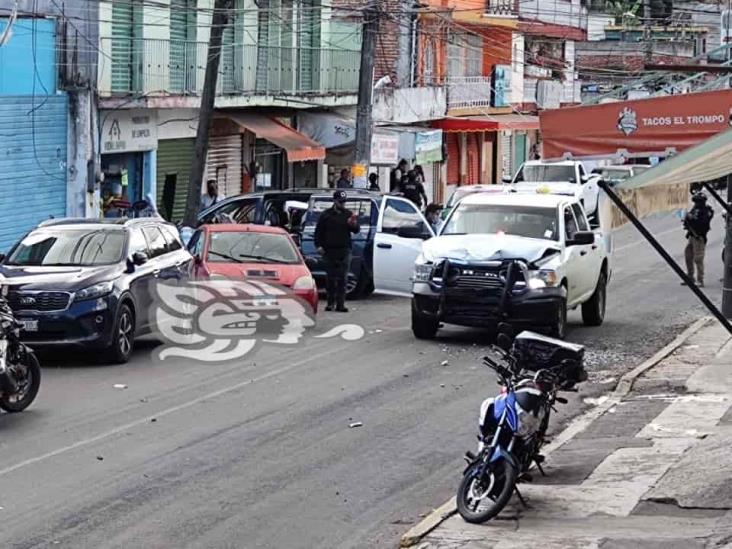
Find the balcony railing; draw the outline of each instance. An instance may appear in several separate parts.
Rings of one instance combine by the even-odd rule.
[[[491,107],[491,78],[487,76],[466,76],[464,77],[448,77],[445,82],[447,90],[447,103],[448,109],[454,109],[484,107]]]
[[[274,95],[335,94],[356,93],[358,86],[359,61],[360,51],[318,48],[269,47],[236,44],[222,46],[217,91],[218,95]],[[100,63],[101,70],[106,72],[100,79],[100,92],[109,95],[126,95],[138,93],[169,95],[200,95],[202,91],[208,46],[205,42],[183,41],[156,39],[128,39],[127,38],[100,38],[102,52],[107,54],[105,64]]]
[[[517,17],[519,13],[519,0],[486,0],[486,8],[485,15],[493,17]]]

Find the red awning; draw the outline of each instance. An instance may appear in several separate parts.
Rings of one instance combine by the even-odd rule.
[[[732,90],[721,90],[585,106],[549,110],[540,113],[543,159],[553,159],[575,157],[629,157],[666,156],[680,152],[729,128],[732,123]]]
[[[325,148],[316,142],[292,128],[272,118],[259,114],[222,112],[221,114],[255,134],[259,138],[264,139],[286,150],[288,162],[315,160],[321,160],[325,158]]]
[[[433,122],[432,126],[443,131],[448,133],[463,132],[474,132],[508,130],[532,130],[539,129],[539,119],[537,116],[514,114],[498,114],[500,115],[480,116],[471,116],[441,119]]]

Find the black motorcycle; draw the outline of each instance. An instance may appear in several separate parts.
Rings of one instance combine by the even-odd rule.
[[[24,345],[20,340],[20,325],[14,316],[5,298],[0,295],[0,409],[13,413],[23,411],[33,402],[39,390],[41,378],[41,371],[39,363],[33,351]]]
[[[481,406],[478,454],[466,453],[468,464],[457,492],[457,507],[460,514],[467,522],[480,523],[495,517],[505,506],[514,492],[525,503],[516,486],[518,482],[531,480],[529,470],[534,464],[543,475],[541,449],[544,444],[552,409],[556,403],[566,403],[567,400],[558,396],[559,391],[576,391],[576,384],[588,378],[582,364],[584,351],[583,347],[530,332],[523,332],[512,342],[505,333],[499,334],[499,346],[493,347],[497,357],[484,357],[484,364],[499,374],[502,390],[499,396],[485,400]]]

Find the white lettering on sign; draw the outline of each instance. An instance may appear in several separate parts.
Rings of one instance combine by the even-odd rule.
[[[644,127],[657,127],[670,126],[723,124],[727,121],[723,114],[711,114],[709,115],[666,116],[642,118],[641,120]]]
[[[152,150],[157,148],[157,117],[154,111],[129,110],[119,109],[112,111],[101,111],[101,116],[103,127],[102,153],[127,152]]]

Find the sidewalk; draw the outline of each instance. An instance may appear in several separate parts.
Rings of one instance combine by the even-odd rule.
[[[546,461],[546,478],[534,473],[534,483],[519,486],[530,507],[522,508],[514,498],[498,519],[479,526],[468,524],[456,513],[423,537],[419,536],[441,518],[434,515],[405,535],[401,543],[422,549],[553,548],[673,548],[732,547],[732,338],[717,324],[709,323],[682,342],[674,352],[635,379],[631,391],[620,389],[597,408],[592,421],[587,421],[568,438],[560,435]],[[454,502],[442,509],[443,516],[454,510]]]

